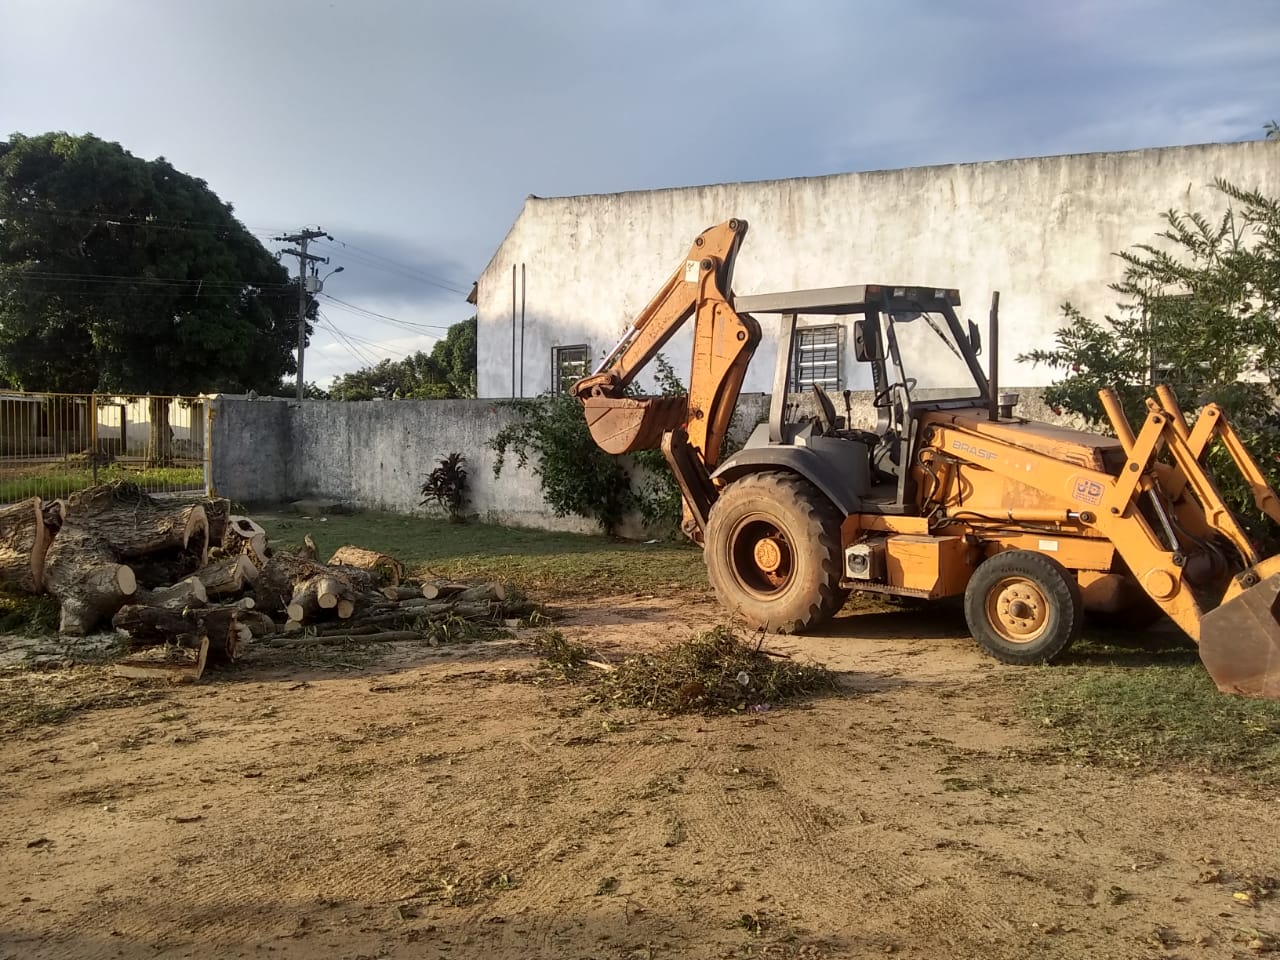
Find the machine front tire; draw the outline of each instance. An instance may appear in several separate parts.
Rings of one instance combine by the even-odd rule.
[[[997,554],[979,565],[968,583],[964,598],[965,617],[971,633],[986,652],[1004,663],[1023,665],[1046,663],[1061,655],[1079,635],[1084,617],[1081,593],[1076,579],[1053,558],[1033,551],[1009,550]]]
[[[802,632],[822,624],[838,611],[849,595],[841,586],[842,556],[840,539],[841,513],[820,491],[804,479],[789,473],[765,472],[745,476],[726,487],[711,510],[704,549],[709,578],[721,604],[744,619],[752,627],[778,633]]]

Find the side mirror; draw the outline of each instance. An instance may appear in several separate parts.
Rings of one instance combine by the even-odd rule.
[[[968,320],[968,336],[972,350],[975,356],[980,355],[982,351],[981,335],[978,327],[972,320]]]
[[[853,326],[854,354],[856,362],[874,362],[882,359],[878,334],[877,326],[864,319],[856,319]]]

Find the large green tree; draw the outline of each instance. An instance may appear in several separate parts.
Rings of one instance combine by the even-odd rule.
[[[296,299],[286,271],[203,181],[179,171],[162,158],[148,162],[96,136],[49,133],[37,136],[14,135],[0,145],[0,374],[14,387],[47,391],[186,394],[217,391],[271,391],[284,374],[296,371]]]
[[[1171,384],[1190,416],[1202,405],[1214,400],[1223,407],[1274,486],[1280,485],[1280,414],[1276,400],[1280,387],[1280,200],[1218,180],[1217,186],[1230,203],[1225,213],[1215,220],[1195,212],[1165,212],[1165,228],[1154,241],[1116,254],[1126,264],[1123,278],[1111,288],[1124,297],[1115,313],[1095,321],[1067,303],[1063,308],[1068,322],[1057,332],[1054,349],[1032,351],[1018,358],[1044,364],[1065,374],[1045,392],[1048,403],[1078,414],[1105,430],[1110,426],[1097,394],[1102,387],[1115,388],[1135,429],[1146,419],[1144,400],[1157,382]],[[1257,537],[1274,543],[1279,533],[1255,507],[1252,496],[1221,447],[1216,445],[1208,460],[1230,500]]]
[[[372,367],[366,367],[338,378],[328,392],[330,399],[352,401],[379,399],[433,399],[474,397],[476,392],[476,335],[477,321],[475,316],[450,327],[445,337],[435,344],[430,354],[419,351],[399,361],[384,360]]]

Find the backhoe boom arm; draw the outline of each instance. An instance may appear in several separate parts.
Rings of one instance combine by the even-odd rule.
[[[745,220],[733,219],[709,228],[696,238],[685,261],[674,272],[633,323],[629,331],[592,374],[578,381],[572,389],[581,402],[595,441],[608,452],[616,454],[660,447],[664,434],[683,428],[704,469],[710,470],[717,462],[749,362],[760,339],[760,327],[752,317],[737,314],[730,303],[733,265],[748,225]],[[694,339],[687,397],[629,397],[627,387],[691,316],[694,320]]]

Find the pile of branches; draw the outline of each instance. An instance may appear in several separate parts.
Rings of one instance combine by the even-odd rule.
[[[697,713],[712,715],[761,711],[837,687],[833,674],[820,664],[796,662],[785,655],[763,649],[763,634],[753,642],[743,642],[731,627],[720,626],[655,652],[635,655],[616,665],[605,662],[592,650],[551,631],[533,642],[546,664],[568,679],[592,678],[599,684],[593,699],[616,706],[644,707],[666,714]]]
[[[326,643],[355,636],[372,643],[414,639],[464,621],[512,622],[534,611],[524,598],[510,595],[502,584],[407,580],[403,566],[392,557],[356,546],[343,546],[321,564],[309,536],[304,550],[289,552],[273,549],[263,528],[249,517],[232,514],[229,501],[213,498],[183,502],[155,499],[130,483],[96,486],[63,500],[45,502],[36,497],[0,510],[0,581],[12,590],[51,594],[60,604],[59,632],[73,636],[113,626],[133,653],[115,666],[118,673],[135,677],[199,678],[207,663],[239,660],[252,641],[281,645]]]

